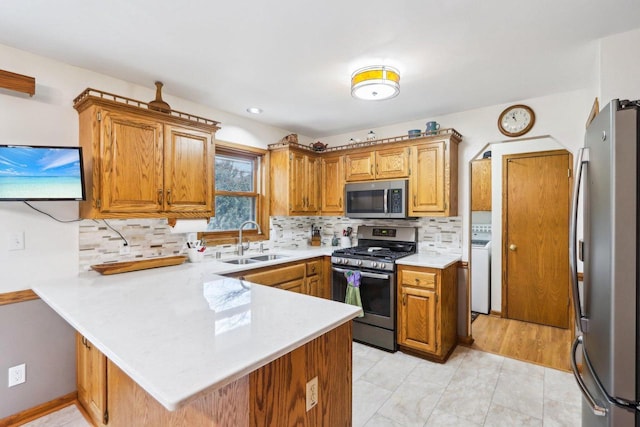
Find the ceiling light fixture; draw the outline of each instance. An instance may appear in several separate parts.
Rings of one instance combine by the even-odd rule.
[[[398,70],[392,67],[386,66],[369,66],[357,70],[352,74],[351,81],[351,93],[353,97],[364,100],[383,100],[392,98],[398,95],[400,91],[400,84],[399,86],[400,76]]]
[[[252,114],[260,114],[264,111],[260,108],[256,107],[250,107],[246,109],[246,111]]]

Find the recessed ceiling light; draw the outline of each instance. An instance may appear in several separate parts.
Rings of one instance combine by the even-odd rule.
[[[256,107],[250,107],[246,109],[246,111],[252,114],[260,114],[264,111],[260,108]]]

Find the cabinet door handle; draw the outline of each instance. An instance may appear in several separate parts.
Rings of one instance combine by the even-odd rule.
[[[416,285],[419,285],[420,284],[420,280],[421,279],[417,278],[415,279]]]
[[[406,305],[407,298],[407,294],[405,293],[403,293],[402,301],[403,305]]]
[[[171,190],[167,190],[167,204],[170,205],[171,205]]]
[[[413,203],[414,207],[417,206],[417,197],[414,193],[413,198]]]
[[[373,163],[370,167],[370,175],[373,175]]]
[[[339,207],[342,208],[342,197],[340,197],[339,202]]]

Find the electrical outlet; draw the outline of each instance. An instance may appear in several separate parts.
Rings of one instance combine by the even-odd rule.
[[[317,405],[318,401],[318,377],[316,376],[311,380],[307,382],[306,387],[306,411],[308,411]]]
[[[25,242],[24,244],[25,239],[23,230],[17,232],[13,232],[9,233],[8,242],[8,250],[12,251],[19,250],[25,250]]]
[[[11,367],[8,370],[8,387],[12,387],[24,383],[26,380],[26,364],[23,364]]]
[[[122,255],[126,255],[130,254],[130,245],[125,245],[124,242],[123,242],[120,247],[119,254]]]

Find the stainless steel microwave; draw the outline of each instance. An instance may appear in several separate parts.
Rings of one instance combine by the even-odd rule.
[[[346,216],[352,218],[407,218],[407,180],[396,180],[394,181],[377,181],[353,183],[349,183],[345,184]]]

